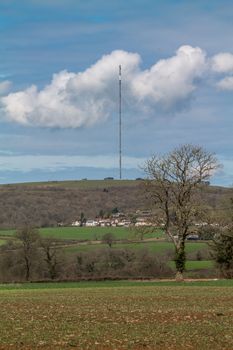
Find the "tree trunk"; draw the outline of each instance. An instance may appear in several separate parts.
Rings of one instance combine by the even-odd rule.
[[[25,265],[26,269],[25,274],[26,281],[29,281],[30,273],[30,263],[28,258],[26,256],[25,258]]]
[[[179,270],[178,272],[177,270],[175,278],[176,282],[180,282],[184,281],[184,279],[183,272],[182,274]]]
[[[181,241],[179,245],[176,246],[175,255],[176,274],[176,280],[178,281],[182,281],[184,280],[183,273],[185,269],[186,256],[185,251],[185,242],[183,241]]]

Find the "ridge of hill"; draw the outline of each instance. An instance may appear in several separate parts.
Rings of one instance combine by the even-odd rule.
[[[130,180],[126,179],[122,180],[109,179],[99,180],[90,180],[85,179],[81,180],[70,180],[58,181],[36,182],[27,182],[11,184],[0,185],[2,187],[14,188],[19,186],[28,187],[34,187],[32,188],[38,187],[55,188],[53,187],[66,188],[89,189],[92,188],[100,188],[132,186],[132,187],[137,186],[143,180]]]

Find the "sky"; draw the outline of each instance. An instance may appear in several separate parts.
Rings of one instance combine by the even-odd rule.
[[[232,136],[233,120],[233,5],[231,0],[127,0],[20,0],[1,0],[0,5],[0,183],[9,183],[29,181],[48,181],[76,179],[100,179],[110,176],[119,178],[118,158],[118,66],[122,65],[122,178],[133,179],[144,176],[141,165],[154,154],[164,154],[185,143],[200,145],[210,152],[215,153],[222,167],[210,181],[214,184],[231,187],[233,183],[233,140]]]

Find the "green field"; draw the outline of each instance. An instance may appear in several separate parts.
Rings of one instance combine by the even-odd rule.
[[[86,240],[101,240],[105,233],[113,233],[117,240],[130,239],[136,239],[135,234],[130,229],[122,227],[63,227],[59,228],[43,228],[38,231],[45,237],[49,236],[58,239]],[[158,238],[163,236],[162,230],[156,229],[153,233],[146,235],[147,238],[156,237]]]
[[[190,260],[186,262],[186,269],[189,270],[197,270],[208,269],[212,269],[214,266],[214,262],[210,260],[208,260],[194,261]],[[171,261],[170,266],[175,269],[175,263]]]
[[[0,332],[0,349],[100,349],[182,349],[233,349],[232,329],[233,325],[233,281],[223,281],[216,281],[188,283],[162,282],[100,282],[11,285],[0,285],[0,304],[1,309]]]
[[[68,282],[45,282],[41,283],[36,282],[24,283],[14,283],[0,284],[0,292],[10,290],[8,291],[28,290],[59,289],[63,290],[64,289],[94,288],[111,288],[116,287],[120,288],[127,287],[139,287],[137,288],[146,287],[162,287],[166,286],[177,287],[214,287],[233,287],[233,279],[228,279],[196,280],[186,280],[182,282],[177,282],[174,280],[169,280],[163,279],[165,280],[118,280],[90,281]]]
[[[103,235],[106,233],[113,233],[117,240],[132,239],[137,239],[137,238],[134,232],[128,228],[122,227],[54,227],[52,228],[43,228],[39,229],[40,234],[44,237],[51,237],[56,239],[67,240],[101,240]],[[155,229],[153,233],[145,235],[145,238],[159,238],[164,237],[163,231],[160,229]],[[15,230],[0,230],[0,237],[8,236],[12,236],[15,234]]]
[[[160,252],[162,253],[166,251],[174,251],[174,246],[172,242],[161,241],[157,240],[159,241],[146,241],[131,243],[132,242],[126,243],[119,243],[113,244],[112,249],[115,249],[124,248],[136,250],[141,249],[149,249],[147,250],[154,253],[158,253]],[[86,251],[100,249],[107,247],[107,244],[101,244],[103,243],[99,244],[84,244],[86,245],[79,244],[67,247],[66,250],[67,252],[71,252]],[[209,246],[204,242],[194,242],[196,243],[187,242],[186,247],[186,252],[189,253],[201,250],[201,249],[205,249]]]
[[[1,239],[3,237],[10,237],[14,235],[16,231],[13,229],[0,229],[0,235]]]

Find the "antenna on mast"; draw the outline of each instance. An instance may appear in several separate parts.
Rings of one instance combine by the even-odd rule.
[[[121,65],[119,65],[119,178],[122,179],[122,129],[121,112],[122,112],[121,109]]]

